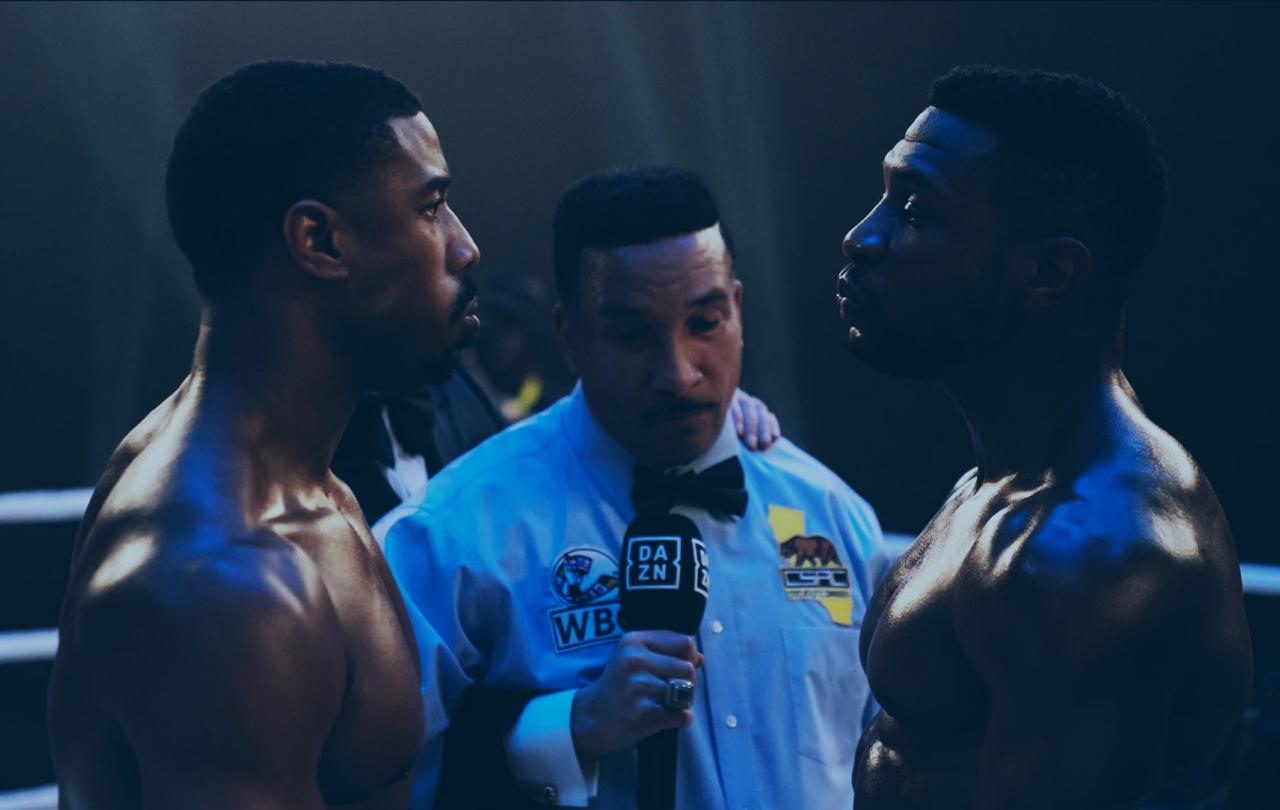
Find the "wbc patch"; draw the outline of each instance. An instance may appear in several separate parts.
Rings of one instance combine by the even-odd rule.
[[[551,569],[551,588],[558,601],[565,606],[548,611],[555,648],[558,653],[616,639],[622,632],[617,620],[619,604],[618,599],[619,572],[617,562],[603,550],[587,547],[567,549],[556,560]]]
[[[835,624],[849,626],[853,623],[850,572],[841,562],[836,544],[826,537],[805,534],[805,516],[803,511],[770,504],[768,514],[768,521],[778,546],[782,584],[789,600],[816,600],[824,607]]]

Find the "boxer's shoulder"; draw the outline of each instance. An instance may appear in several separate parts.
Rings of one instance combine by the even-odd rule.
[[[974,616],[999,617],[1019,636],[1070,639],[1097,649],[1131,645],[1176,643],[1170,632],[1186,633],[1201,621],[1205,599],[1217,598],[1222,570],[1217,532],[1213,519],[1187,507],[1198,499],[1196,476],[1174,476],[1148,463],[1112,457],[1074,475],[1053,477],[1043,486],[1015,494],[995,509],[980,530],[959,584],[975,600],[967,602]]]
[[[263,531],[240,537],[219,536],[217,527],[195,526],[188,537],[160,536],[147,530],[118,537],[81,586],[69,642],[77,646],[70,654],[90,665],[106,691],[127,699],[137,689],[156,687],[190,689],[194,699],[202,690],[225,690],[225,678],[285,668],[319,684],[336,684],[339,702],[346,658],[338,618],[318,567],[292,543]],[[281,650],[289,650],[290,661],[282,661]]]
[[[296,624],[325,623],[335,618],[320,567],[296,543],[261,528],[233,533],[217,525],[192,521],[181,531],[161,530],[151,526],[106,525],[102,528],[110,536],[102,538],[105,550],[82,588],[86,603],[95,606],[101,618],[156,625],[178,622],[190,627],[205,624],[225,624],[258,614],[264,620],[289,618]]]
[[[1047,496],[1056,508],[1049,515],[1056,526],[1078,525],[1117,543],[1130,540],[1124,547],[1142,556],[1157,550],[1190,562],[1229,536],[1222,510],[1204,473],[1189,452],[1177,440],[1135,408],[1118,408],[1105,419],[1081,422],[1090,434],[1075,441],[1075,452],[1066,454],[1053,471],[1056,481]]]
[[[208,773],[235,766],[237,756],[260,764],[284,751],[317,752],[342,711],[349,663],[337,619],[317,571],[291,544],[278,538],[255,537],[242,544],[215,537],[192,538],[193,543],[163,544],[142,532],[115,546],[115,553],[97,568],[63,626],[56,687],[62,697],[80,692],[79,717],[56,717],[64,738],[104,733],[113,740],[124,733],[132,756],[165,763],[179,745],[181,755],[199,756]]]

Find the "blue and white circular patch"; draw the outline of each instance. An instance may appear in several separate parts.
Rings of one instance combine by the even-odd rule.
[[[568,605],[579,606],[616,597],[619,579],[617,562],[604,551],[586,546],[567,550],[558,557],[552,568],[552,589],[559,600]]]

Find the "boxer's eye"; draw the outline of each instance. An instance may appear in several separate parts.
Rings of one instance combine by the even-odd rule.
[[[918,225],[922,219],[921,214],[921,206],[918,199],[918,195],[912,193],[903,204],[901,209],[905,220],[912,225]]]
[[[440,209],[446,202],[446,199],[443,195],[441,196],[425,206],[420,210],[420,214],[425,214],[433,218],[437,217]]]

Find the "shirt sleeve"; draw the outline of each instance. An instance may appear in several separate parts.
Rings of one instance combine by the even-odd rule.
[[[851,490],[847,490],[841,503],[837,505],[838,522],[854,557],[851,563],[858,572],[859,585],[864,605],[868,604],[877,586],[891,567],[894,558],[884,539],[883,533],[876,514],[868,503]]]
[[[886,543],[876,514],[870,505],[852,490],[848,490],[845,496],[846,503],[837,515],[842,515],[841,530],[845,535],[854,557],[849,563],[858,574],[857,580],[863,606],[869,605],[875,590],[893,564],[894,554]],[[860,723],[864,731],[882,709],[868,687],[866,691],[866,699],[860,711]]]
[[[580,766],[573,743],[571,729],[572,703],[577,690],[566,690],[537,697],[527,704],[516,724],[506,738],[505,745],[509,768],[517,780],[556,797],[555,803],[560,806],[584,807],[596,796],[598,785],[598,762]]]
[[[416,637],[421,667],[421,690],[424,713],[424,742],[415,765],[414,810],[430,810],[442,767],[443,737],[465,689],[473,683],[475,673],[482,671],[484,658],[469,637],[459,619],[458,598],[467,586],[438,559],[436,549],[450,541],[431,532],[423,513],[394,510],[375,526],[375,535],[384,544],[385,557],[400,590]]]

